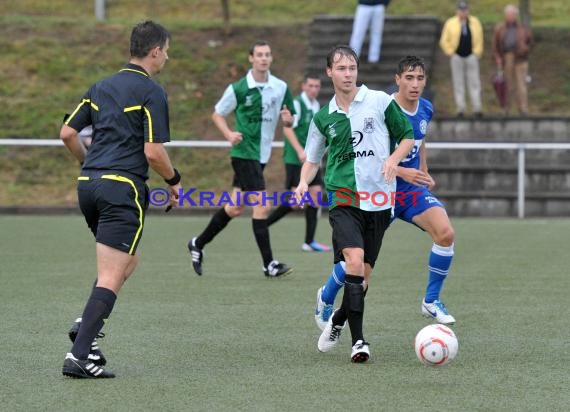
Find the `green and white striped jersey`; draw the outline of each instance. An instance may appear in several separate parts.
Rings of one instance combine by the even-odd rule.
[[[257,84],[250,70],[246,76],[227,87],[222,97],[215,106],[215,112],[225,117],[235,111],[235,130],[242,133],[242,141],[231,148],[230,155],[237,158],[258,160],[262,163],[268,163],[271,153],[271,145],[273,141],[276,128],[280,118],[280,111],[285,104],[291,113],[295,114],[292,95],[285,82],[268,73],[268,81],[262,85]]]
[[[309,129],[307,143],[305,149],[307,160],[312,163],[319,163],[328,149],[325,180],[326,190],[333,193],[330,208],[340,205],[347,205],[347,197],[351,199],[351,205],[367,211],[377,211],[392,208],[392,202],[374,202],[370,199],[356,201],[355,192],[367,192],[371,197],[374,193],[386,195],[389,200],[396,189],[396,180],[389,184],[385,181],[382,172],[384,163],[402,139],[414,139],[412,125],[393,98],[384,92],[372,90],[362,85],[349,107],[348,114],[338,107],[335,95],[314,117]]]

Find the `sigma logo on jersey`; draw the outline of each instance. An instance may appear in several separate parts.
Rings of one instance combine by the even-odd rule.
[[[427,130],[428,122],[424,119],[422,119],[419,124],[420,131],[424,136],[427,132]]]
[[[251,95],[246,95],[245,98],[246,99],[244,105],[247,106],[251,106],[253,105],[253,101],[252,100],[253,96]]]
[[[359,131],[354,131],[352,132],[351,141],[351,145],[354,147],[358,146],[362,141],[363,139],[363,133]]]
[[[265,103],[262,107],[262,113],[264,113],[264,114],[268,112],[272,109],[277,105],[277,100],[276,98],[272,98],[271,101]]]
[[[374,151],[372,150],[362,150],[364,151],[349,152],[341,154],[337,157],[337,162],[339,163],[343,161],[349,160],[353,160],[360,157],[364,157],[375,156]]]

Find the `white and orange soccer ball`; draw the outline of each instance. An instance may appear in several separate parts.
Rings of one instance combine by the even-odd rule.
[[[458,350],[458,341],[454,332],[447,326],[440,324],[431,324],[420,330],[416,336],[415,341],[415,351],[418,358],[423,364],[430,366],[442,366],[450,362],[456,357]]]

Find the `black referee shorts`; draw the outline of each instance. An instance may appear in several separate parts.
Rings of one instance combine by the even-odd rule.
[[[285,164],[286,172],[285,188],[288,190],[299,185],[301,171],[302,165]],[[322,176],[319,168],[313,180],[308,186],[313,186],[318,185],[323,186]]]
[[[334,255],[334,263],[345,260],[342,251],[344,248],[353,247],[364,249],[364,262],[369,264],[373,268],[381,247],[384,234],[390,223],[391,213],[391,208],[380,211],[366,211],[350,206],[336,206],[329,211],[329,221],[332,228],[332,236]]]
[[[231,157],[231,162],[234,173],[232,187],[240,188],[243,191],[264,191],[266,187],[263,172],[265,165],[256,160]]]
[[[116,174],[109,173],[95,176],[80,176],[78,184],[78,196],[80,208],[90,229],[98,242],[132,255],[134,255],[142,236],[145,214],[148,207],[148,188],[144,182],[139,179],[135,179]]]

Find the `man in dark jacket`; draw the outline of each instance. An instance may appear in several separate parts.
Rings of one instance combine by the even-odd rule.
[[[518,8],[513,5],[507,5],[504,10],[505,20],[497,25],[494,30],[492,45],[493,54],[499,71],[503,71],[505,76],[508,89],[508,96],[505,110],[508,113],[513,94],[516,89],[516,99],[518,108],[521,115],[528,115],[528,94],[527,90],[528,68],[528,59],[531,48],[533,44],[533,38],[531,30],[520,21]]]

